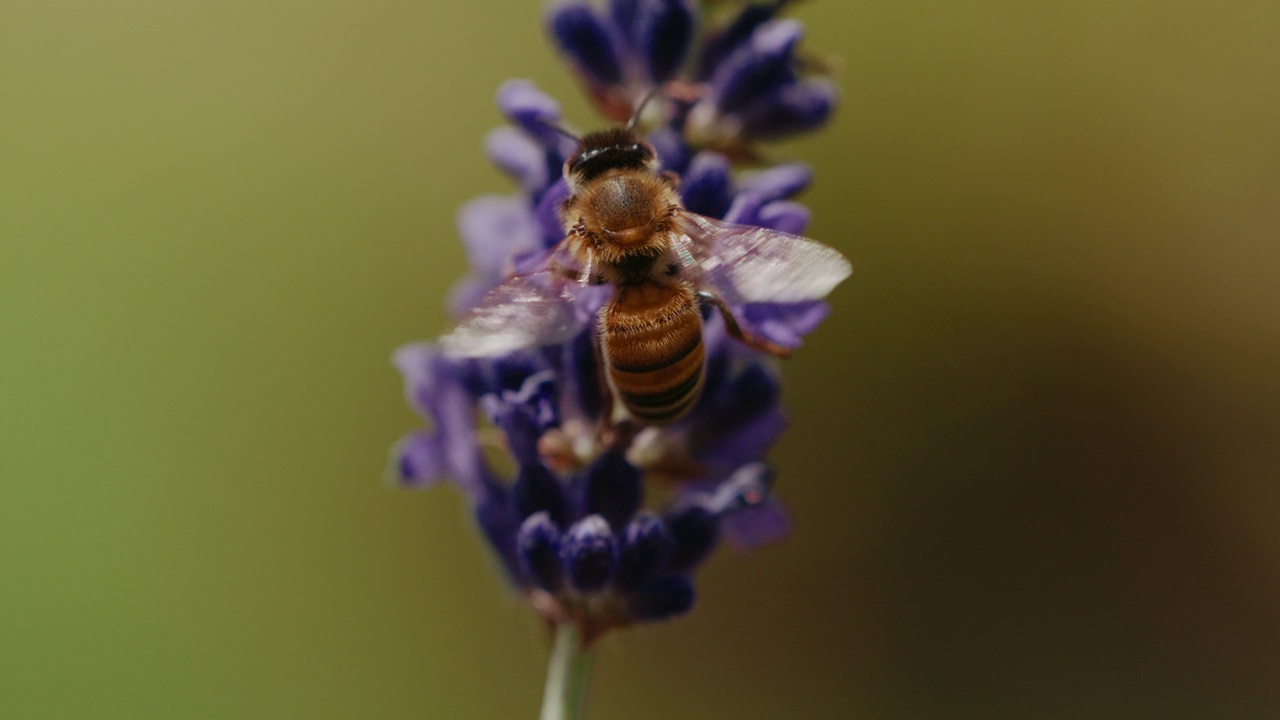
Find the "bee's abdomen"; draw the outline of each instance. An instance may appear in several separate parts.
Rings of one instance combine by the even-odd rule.
[[[601,338],[610,381],[620,400],[632,415],[646,423],[663,424],[675,421],[689,411],[699,398],[703,382],[705,354],[701,338],[701,319],[692,290],[681,286],[668,286],[646,283],[638,286],[620,287],[601,317]]]

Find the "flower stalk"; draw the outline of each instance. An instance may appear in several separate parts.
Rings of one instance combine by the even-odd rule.
[[[553,647],[549,661],[540,720],[582,720],[585,716],[585,708],[593,655],[592,650],[582,646],[579,628],[573,622],[563,622],[556,627]]]

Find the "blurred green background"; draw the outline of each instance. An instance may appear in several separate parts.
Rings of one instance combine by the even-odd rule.
[[[826,2],[798,4],[810,47],[842,58],[843,107],[826,133],[775,150],[816,166],[811,233],[849,254],[858,271],[833,297],[834,315],[787,368],[793,429],[773,454],[797,530],[789,542],[748,557],[722,552],[703,572],[694,616],[604,642],[592,698],[593,718],[1131,718],[1280,716],[1280,93],[1280,3],[1135,0],[1069,2]],[[491,98],[503,78],[530,77],[559,98],[580,127],[593,118],[541,35],[538,3],[320,2],[3,2],[0,20],[0,718],[515,718],[535,716],[547,644],[532,616],[502,587],[455,491],[396,492],[380,480],[389,443],[420,421],[404,406],[388,356],[397,345],[444,329],[443,293],[464,268],[453,216],[467,198],[512,187],[482,160],[482,134],[500,122]]]

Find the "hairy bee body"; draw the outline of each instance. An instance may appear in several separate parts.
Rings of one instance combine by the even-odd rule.
[[[597,347],[610,393],[639,423],[659,425],[676,422],[696,405],[703,387],[706,359],[701,308],[705,302],[718,308],[728,335],[760,351],[786,357],[791,349],[766,340],[740,324],[729,305],[756,302],[804,302],[822,298],[852,270],[840,253],[806,238],[757,227],[735,225],[687,212],[678,194],[676,176],[661,171],[654,148],[636,138],[630,127],[587,133],[565,165],[564,177],[571,192],[560,208],[565,235],[537,272],[513,276],[489,293],[443,341],[448,352],[460,356],[487,356],[569,340],[581,330],[580,314],[570,311],[575,286],[610,286],[613,292],[594,317]]]
[[[668,424],[687,414],[701,393],[704,360],[699,309],[694,288],[654,266],[658,259],[669,253],[669,222],[683,207],[671,179],[655,171],[653,155],[645,146],[628,144],[611,134],[588,145],[603,150],[567,172],[573,192],[562,211],[573,255],[589,270],[591,283],[612,285],[614,294],[600,311],[597,328],[606,377],[617,398],[636,419],[649,424]],[[624,152],[613,150],[621,144],[629,149]]]

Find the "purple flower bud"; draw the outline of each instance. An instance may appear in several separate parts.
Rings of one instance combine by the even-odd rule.
[[[641,471],[625,459],[623,454],[614,450],[608,450],[600,455],[586,470],[581,482],[581,488],[584,512],[601,516],[613,526],[622,527],[639,509],[642,499]]]
[[[816,129],[826,122],[837,103],[837,90],[833,84],[823,79],[812,79],[784,86],[742,111],[743,133],[758,139],[776,139]]]
[[[643,0],[610,0],[608,4],[609,16],[622,37],[630,41],[634,37]]]
[[[719,485],[711,495],[704,498],[702,504],[707,510],[719,516],[723,516],[748,508],[760,506],[768,500],[774,474],[770,468],[762,462],[747,463],[739,468],[726,480]]]
[[[778,201],[766,202],[760,197],[752,194],[740,193],[734,199],[724,216],[727,221],[740,224],[758,226],[795,234],[799,234],[808,224],[810,215],[807,209],[788,201]]]
[[[539,438],[550,428],[558,424],[555,377],[551,371],[545,371],[530,376],[525,379],[519,392],[503,391],[501,395],[489,394],[481,399],[482,406],[493,423],[504,431],[507,437],[508,447],[516,461],[523,466],[537,464],[539,460],[537,445]]]
[[[763,504],[744,508],[726,515],[722,518],[721,529],[728,542],[739,550],[751,550],[780,541],[790,533],[791,525],[785,509],[775,501],[768,499]]]
[[[475,517],[483,535],[496,552],[511,581],[517,581],[520,576],[519,562],[516,555],[515,536],[519,521],[513,517],[505,489],[489,483],[489,491],[482,500],[475,505]]]
[[[813,171],[807,164],[796,162],[783,164],[743,176],[740,180],[738,188],[739,192],[760,197],[762,201],[767,202],[792,197],[805,189],[812,181]]]
[[[775,373],[761,364],[751,364],[733,377],[723,393],[719,396],[715,411],[720,416],[725,418],[735,426],[744,424],[765,411],[777,405],[780,393],[780,383]]]
[[[448,473],[443,450],[440,446],[439,434],[419,431],[409,433],[394,446],[392,451],[396,472],[395,480],[406,487],[426,487],[443,479]]]
[[[651,582],[639,589],[631,595],[629,606],[633,617],[649,621],[665,620],[684,614],[692,608],[695,600],[695,591],[689,578],[677,575],[664,577]]]
[[[520,403],[532,401],[547,402],[553,397],[554,376],[550,374],[547,367],[536,356],[525,353],[518,353],[495,359],[486,365],[486,389],[479,394],[487,392],[504,394],[508,392],[521,393],[519,397],[510,398],[510,401]],[[554,420],[546,417],[542,422],[549,423]],[[543,387],[549,383],[553,387]]]
[[[787,347],[800,347],[803,337],[814,330],[825,319],[831,307],[824,301],[811,301],[809,302],[778,304],[755,304],[744,306],[742,321],[750,326],[757,332],[771,341]]]
[[[789,201],[774,201],[760,207],[758,215],[760,226],[787,233],[799,235],[803,234],[811,219],[811,212],[805,206]]]
[[[467,202],[458,214],[457,224],[471,267],[480,280],[495,285],[510,274],[515,256],[540,245],[540,232],[530,215],[526,201],[518,196],[485,195]]]
[[[517,549],[521,567],[535,585],[551,592],[557,592],[561,583],[562,569],[559,555],[560,549],[560,530],[547,512],[540,512],[528,517],[521,526],[517,536]]]
[[[694,14],[688,3],[683,0],[642,0],[637,3],[639,9],[631,37],[634,49],[642,54],[648,76],[655,83],[665,82],[673,77],[683,63],[688,51],[694,28]]]
[[[570,194],[567,182],[562,177],[545,191],[539,199],[534,214],[541,240],[536,246],[536,251],[527,257],[541,261],[545,252],[562,239],[565,233],[560,214],[561,207]],[[517,260],[518,272],[521,264]]]
[[[428,434],[406,440],[398,450],[399,468],[403,479],[417,485],[428,484],[445,476],[451,477],[476,503],[487,495],[478,447],[474,439],[472,401],[459,379],[460,370],[457,364],[442,355],[436,346],[424,343],[406,345],[395,352],[393,361],[404,377],[406,395],[411,405],[421,414],[433,421],[434,429]]]
[[[511,126],[501,126],[489,132],[484,141],[485,152],[490,161],[501,170],[519,182],[522,189],[527,193],[538,192],[547,186],[551,179],[546,160],[546,148],[525,132]]]
[[[667,514],[666,525],[674,542],[674,546],[668,564],[671,569],[680,572],[689,570],[706,557],[718,541],[718,517],[700,504],[692,504]]]
[[[757,100],[771,95],[781,86],[794,82],[796,75],[793,65],[793,50],[803,35],[803,26],[795,20],[776,20],[763,25],[754,32],[749,42],[729,56],[710,80],[717,107],[721,113],[734,113],[747,107]]]
[[[731,205],[729,161],[725,156],[717,152],[703,151],[694,156],[686,171],[680,191],[686,207],[689,211],[715,218],[723,218]]]
[[[605,24],[589,6],[571,1],[551,10],[549,20],[550,31],[555,42],[570,59],[578,70],[596,83],[611,85],[621,82],[622,76],[619,49]]]
[[[786,419],[777,407],[773,407],[748,422],[739,425],[731,432],[721,432],[705,439],[705,444],[698,451],[698,458],[706,467],[720,477],[744,463],[763,459],[768,450],[788,426]]]
[[[600,515],[591,515],[577,522],[561,539],[561,559],[570,583],[577,590],[583,592],[594,592],[603,588],[613,576],[617,563],[617,548],[609,523]]]
[[[563,525],[568,518],[567,502],[561,484],[554,474],[541,462],[521,466],[516,480],[511,489],[512,500],[515,517],[521,521],[539,512],[546,512],[557,525]]]
[[[671,126],[663,126],[652,131],[646,139],[654,148],[661,163],[662,170],[678,173],[683,173],[690,162],[689,149],[680,133]]]
[[[501,85],[497,92],[497,103],[501,112],[508,120],[552,146],[559,144],[558,135],[547,127],[547,123],[557,123],[561,116],[561,109],[558,103],[540,90],[530,80],[509,80]]]
[[[592,419],[599,418],[603,411],[604,394],[607,390],[601,387],[596,345],[592,331],[589,330],[578,335],[567,347],[569,373],[576,404],[585,418]]]
[[[647,513],[637,517],[628,524],[624,532],[620,554],[618,572],[615,583],[618,588],[625,591],[632,590],[647,582],[664,564],[674,548],[674,542],[660,519],[653,515]]]
[[[748,4],[729,25],[712,36],[704,45],[698,65],[698,78],[708,79],[721,62],[750,38],[757,28],[774,17],[784,2],[763,3]]]

